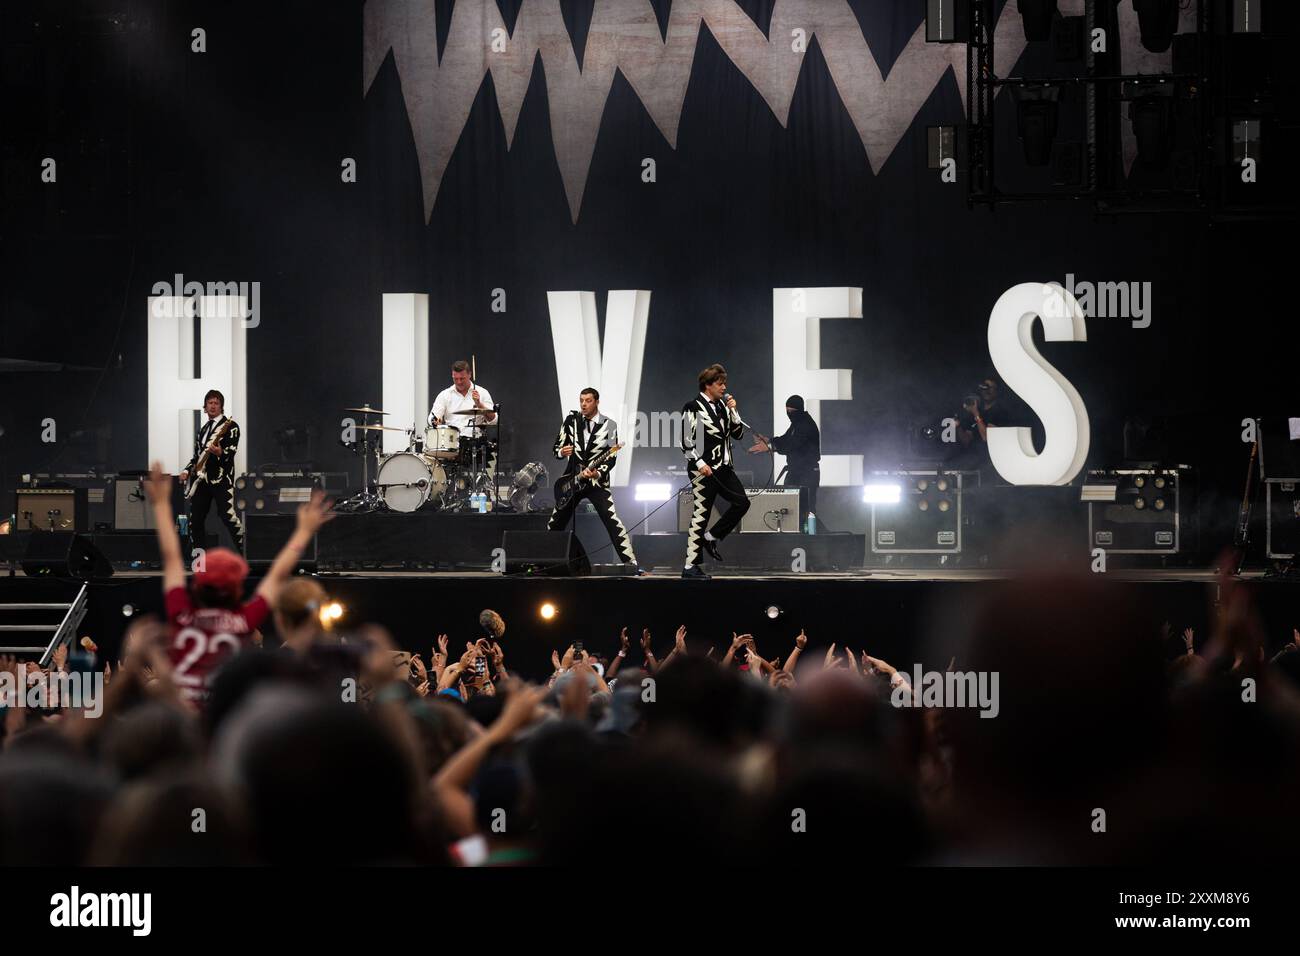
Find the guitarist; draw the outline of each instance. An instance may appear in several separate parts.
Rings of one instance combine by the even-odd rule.
[[[190,502],[190,539],[195,547],[206,547],[209,543],[204,526],[210,509],[215,502],[219,516],[233,539],[236,549],[242,553],[244,549],[243,527],[234,505],[234,478],[236,453],[240,437],[239,425],[224,414],[224,395],[215,389],[205,394],[204,409],[209,420],[201,426],[196,436],[194,455],[179,476],[182,484],[187,486],[200,458],[207,452],[208,458],[201,474],[195,474],[196,487]],[[224,434],[217,438],[227,424]]]
[[[617,514],[609,485],[609,475],[615,463],[613,456],[607,457],[594,468],[587,466],[595,454],[618,445],[617,427],[614,420],[599,413],[599,392],[593,388],[585,388],[580,394],[580,410],[570,412],[562,424],[553,448],[557,459],[568,458],[565,476],[572,482],[579,478],[595,480],[583,483],[553,514],[548,525],[549,530],[562,529],[568,524],[579,502],[584,498],[592,502],[621,561],[637,575],[644,574],[637,565],[629,534]]]

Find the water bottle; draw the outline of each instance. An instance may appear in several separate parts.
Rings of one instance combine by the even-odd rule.
[[[806,533],[810,535],[816,534],[816,517],[814,513],[809,512],[807,517],[806,526]]]
[[[486,513],[486,495],[480,492],[472,495],[470,499],[471,506],[481,514]]]
[[[187,514],[182,514],[177,517],[177,523],[179,535],[183,538],[188,538],[189,532],[189,518]]]

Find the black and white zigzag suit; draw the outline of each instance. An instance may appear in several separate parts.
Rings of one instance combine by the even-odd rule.
[[[244,530],[234,503],[234,491],[235,461],[240,435],[239,425],[231,420],[231,426],[220,442],[222,454],[210,456],[205,467],[206,482],[198,481],[194,495],[190,500],[190,538],[194,547],[207,547],[210,542],[205,526],[210,508],[215,504],[218,515],[233,539],[236,549],[242,553],[244,549]],[[203,424],[196,436],[194,455],[184,470],[193,474],[198,460],[212,439],[228,419],[224,414]]]
[[[607,458],[596,468],[598,479],[571,496],[565,507],[555,510],[548,525],[551,530],[562,529],[568,524],[579,502],[584,498],[591,501],[604,526],[617,553],[623,563],[636,563],[629,533],[618,516],[609,487],[610,475],[615,463],[614,458]],[[614,420],[598,413],[589,420],[577,411],[572,411],[565,419],[557,435],[554,447],[555,458],[562,458],[561,447],[572,446],[574,450],[569,457],[566,473],[575,476],[587,467],[592,457],[600,451],[618,444],[617,424]]]
[[[745,432],[735,409],[728,409],[722,400],[713,401],[701,393],[683,407],[682,449],[686,457],[691,481],[692,507],[687,540],[686,563],[688,567],[701,565],[703,558],[701,543],[713,507],[719,495],[729,503],[729,508],[709,530],[715,540],[722,540],[738,525],[750,504],[744,488],[734,471],[731,441],[740,439]],[[699,472],[701,463],[710,465],[713,474],[707,477]],[[703,433],[697,447],[697,430]]]

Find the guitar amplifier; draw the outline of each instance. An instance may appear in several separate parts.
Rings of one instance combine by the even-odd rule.
[[[802,531],[799,525],[799,493],[797,488],[754,489],[747,488],[746,493],[750,499],[750,508],[744,516],[738,529],[740,532],[797,533]],[[680,492],[678,496],[678,532],[685,532],[689,530],[693,499],[689,488]],[[708,524],[712,524],[713,518],[711,514]],[[719,510],[715,505],[714,515]]]
[[[88,531],[87,489],[83,488],[28,488],[15,491],[15,530],[74,531]]]

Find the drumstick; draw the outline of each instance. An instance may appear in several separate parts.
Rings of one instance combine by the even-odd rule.
[[[471,357],[471,380],[475,382],[477,378],[476,371],[476,356],[472,354]]]

